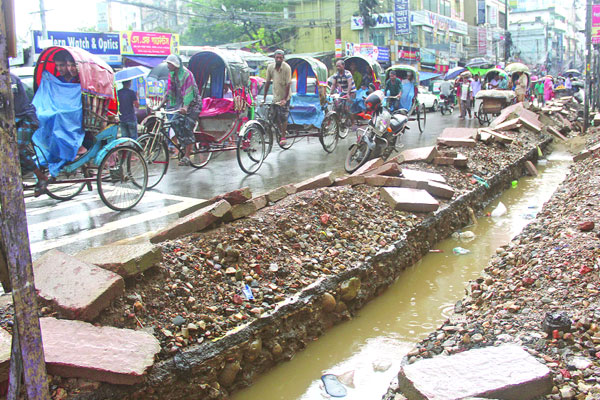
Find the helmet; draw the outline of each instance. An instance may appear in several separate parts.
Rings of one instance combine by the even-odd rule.
[[[370,94],[365,100],[365,104],[367,111],[371,111],[375,110],[379,108],[383,102],[384,95],[382,91],[378,90]]]

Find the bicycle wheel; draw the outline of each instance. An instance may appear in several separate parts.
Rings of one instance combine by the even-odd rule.
[[[55,177],[49,179],[46,194],[53,199],[64,201],[69,200],[81,193],[87,183],[83,182],[73,182],[77,180],[81,180],[85,178],[83,171],[80,168],[70,174],[62,171]]]
[[[273,130],[271,126],[271,124],[266,121],[261,119],[257,119],[256,121],[261,124],[264,130],[265,142],[265,158],[269,155],[272,150],[274,142],[274,137]]]
[[[348,135],[350,131],[350,129],[352,125],[352,121],[349,114],[347,112],[343,111],[340,115],[340,119],[338,131],[338,137],[341,139],[345,139]]]
[[[369,158],[371,151],[365,141],[361,140],[360,142],[351,146],[348,154],[345,161],[345,169],[347,173],[352,173],[359,169]]]
[[[288,127],[288,134],[286,137],[286,141],[282,145],[281,139],[281,135],[280,131],[278,127],[275,127],[276,133],[276,139],[279,147],[284,150],[287,150],[292,147],[292,146],[295,142],[296,138],[292,136],[291,138],[289,135],[290,132]]]
[[[484,111],[484,108],[483,103],[481,103],[479,109],[479,110],[476,115],[478,120],[481,125],[489,124],[489,119],[487,115]]]
[[[163,141],[161,136],[151,134],[147,134],[139,137],[137,140],[141,147],[142,147],[148,171],[148,180],[147,189],[150,189],[156,186],[162,179],[168,170],[169,162],[169,154],[167,144]]]
[[[421,105],[417,107],[417,117],[418,127],[421,134],[424,130],[426,125],[426,111],[424,105]]]
[[[202,167],[206,166],[212,157],[212,152],[208,146],[202,143],[194,143],[192,150],[189,157],[191,166],[197,169],[204,168]],[[179,154],[179,158],[183,157],[181,151]]]
[[[247,174],[252,174],[256,173],[264,161],[266,149],[265,135],[261,124],[256,121],[251,121],[242,127],[242,133],[237,140],[237,151],[236,149],[238,163],[241,169]]]
[[[130,209],[139,203],[145,192],[148,181],[148,172],[145,160],[141,152],[131,147],[122,146],[111,149],[101,162],[99,167],[97,179],[98,192],[103,202],[110,208],[117,211],[122,211]]]
[[[326,115],[322,123],[320,130],[319,140],[323,148],[327,153],[331,153],[336,147],[338,142],[340,129],[337,117],[335,114]]]

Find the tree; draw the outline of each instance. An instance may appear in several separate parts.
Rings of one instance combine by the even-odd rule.
[[[282,17],[284,9],[284,4],[279,2],[259,0],[193,0],[194,4],[190,6],[190,12],[194,14],[187,29],[182,36],[181,40],[183,45],[215,45],[240,41],[248,41],[257,40],[260,48],[269,48],[281,47],[294,36],[296,30],[291,19],[287,24]]]

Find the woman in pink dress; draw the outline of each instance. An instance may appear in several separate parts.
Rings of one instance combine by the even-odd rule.
[[[545,101],[550,101],[553,97],[553,82],[551,77],[547,76],[545,80],[544,87],[544,97]]]

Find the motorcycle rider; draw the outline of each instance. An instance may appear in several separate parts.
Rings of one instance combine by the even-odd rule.
[[[385,86],[385,92],[388,97],[390,97],[388,103],[388,108],[393,111],[399,109],[401,90],[401,81],[397,77],[396,71],[390,71],[390,78],[386,81]]]

